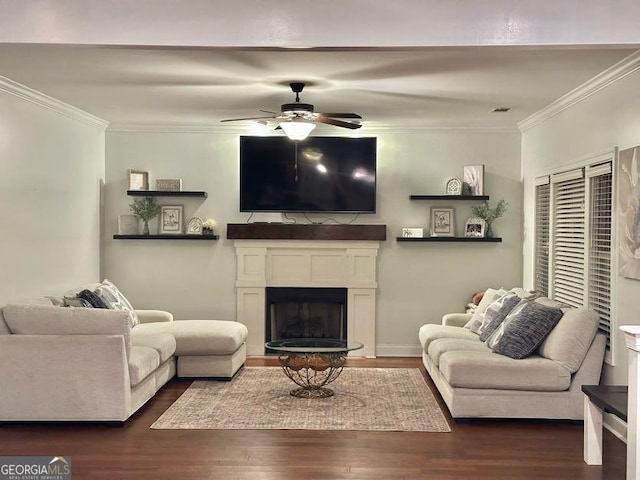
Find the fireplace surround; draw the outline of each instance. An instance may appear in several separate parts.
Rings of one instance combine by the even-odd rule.
[[[365,348],[349,353],[353,356],[375,357],[376,303],[377,281],[377,255],[380,241],[364,240],[290,240],[268,239],[240,239],[236,236],[234,240],[237,264],[236,292],[237,306],[237,320],[248,326],[247,355],[265,355],[266,287],[305,287],[345,288],[347,292],[347,340],[363,343]]]

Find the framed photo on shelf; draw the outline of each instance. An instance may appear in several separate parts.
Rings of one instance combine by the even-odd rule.
[[[166,205],[161,207],[160,218],[160,234],[183,234],[183,206],[170,206]]]
[[[199,217],[195,216],[188,220],[187,227],[187,234],[198,235],[203,235],[203,220]]]
[[[465,225],[464,236],[469,237],[481,238],[485,236],[485,232],[486,224],[484,220],[476,217],[472,217],[465,221]]]
[[[405,238],[419,238],[423,237],[424,233],[423,228],[402,228],[402,237]]]
[[[431,229],[430,233],[432,237],[451,237],[455,236],[455,231],[454,208],[449,208],[431,207]]]
[[[128,174],[128,190],[142,190],[144,191],[149,190],[149,172],[145,171],[129,169],[127,172]]]
[[[182,179],[156,179],[156,191],[182,191]]]
[[[464,166],[463,171],[463,194],[478,196],[484,195],[484,165],[473,165],[471,166]]]

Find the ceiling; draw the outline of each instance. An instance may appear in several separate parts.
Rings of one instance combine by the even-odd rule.
[[[412,127],[442,125],[489,126],[513,126],[636,51],[628,47],[512,47],[380,48],[325,48],[303,49],[259,48],[138,47],[18,44],[0,44],[1,75],[111,122],[111,127],[124,126],[183,125],[235,130],[251,127],[251,122],[219,124],[221,119],[262,115],[259,110],[279,111],[281,104],[292,102],[295,98],[288,85],[291,80],[307,82],[300,101],[313,104],[318,112],[355,112],[363,116],[363,134],[367,127]],[[492,113],[493,107],[512,107],[508,113]],[[336,127],[324,126],[319,130],[336,131]]]

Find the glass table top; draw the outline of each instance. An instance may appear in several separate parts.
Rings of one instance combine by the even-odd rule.
[[[337,339],[317,338],[296,338],[292,339],[285,339],[268,342],[265,344],[266,348],[276,351],[297,353],[321,353],[346,352],[360,349],[365,346],[361,343]]]

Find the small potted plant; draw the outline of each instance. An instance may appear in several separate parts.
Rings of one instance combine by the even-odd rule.
[[[492,225],[493,221],[500,217],[505,213],[508,203],[504,199],[500,199],[495,207],[491,207],[486,200],[482,206],[473,206],[472,211],[473,215],[484,220],[486,224],[485,237],[493,237]]]
[[[150,235],[148,222],[160,213],[161,208],[157,203],[155,197],[142,197],[144,198],[135,199],[129,206],[134,215],[138,218],[143,220],[144,224],[143,231],[143,235]]]
[[[210,218],[203,222],[203,235],[214,235],[214,229],[216,228],[217,224],[217,222],[212,218]]]

